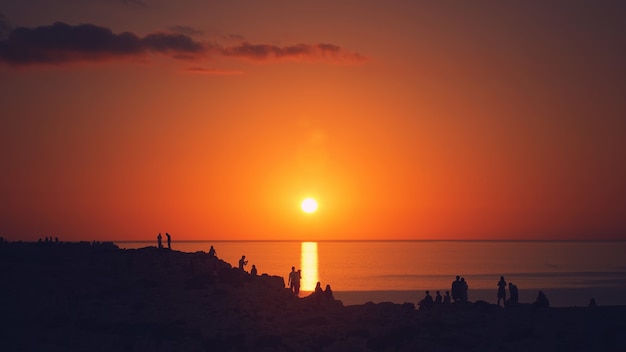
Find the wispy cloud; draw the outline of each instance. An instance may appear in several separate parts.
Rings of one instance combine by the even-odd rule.
[[[260,61],[276,59],[281,60],[320,61],[362,61],[366,58],[357,53],[348,52],[336,45],[327,43],[309,44],[302,44],[284,46],[280,46],[265,44],[254,44],[245,42],[238,45],[222,47],[220,49],[221,54],[225,56],[243,58]]]
[[[236,75],[240,75],[244,73],[243,71],[237,70],[230,70],[218,69],[199,67],[189,67],[184,70],[187,72],[198,74],[212,75],[227,76]]]
[[[189,26],[181,25],[176,25],[168,28],[170,31],[179,33],[184,34],[190,36],[194,36],[201,35],[204,33],[203,32],[195,28]]]
[[[150,54],[162,55],[176,59],[206,61],[212,57],[219,56],[266,62],[288,60],[307,62],[348,62],[361,61],[365,59],[361,54],[349,52],[336,45],[327,43],[290,45],[282,46],[244,42],[232,45],[204,42],[193,39],[191,36],[200,32],[190,27],[178,26],[172,28],[176,32],[160,33],[152,33],[142,37],[130,32],[114,33],[108,28],[89,24],[71,25],[58,22],[51,25],[30,28],[20,27],[10,30],[5,39],[0,39],[0,62],[12,66],[21,66],[51,64],[58,65],[79,62],[97,62],[128,58],[143,58]],[[4,19],[0,16],[0,29],[9,28]]]

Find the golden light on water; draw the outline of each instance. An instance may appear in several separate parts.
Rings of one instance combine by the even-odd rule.
[[[317,282],[319,281],[318,276],[318,261],[317,242],[302,242],[301,245],[301,268],[302,272],[301,291],[313,291],[315,288]]]

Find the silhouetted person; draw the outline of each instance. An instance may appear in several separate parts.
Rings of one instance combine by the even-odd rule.
[[[162,236],[160,232],[157,237],[158,248],[160,249],[163,248],[162,241]]]
[[[591,298],[589,304],[589,308],[593,309],[597,308],[597,304],[596,303],[595,298]]]
[[[171,251],[171,237],[169,233],[166,233],[167,241],[167,245],[169,250],[170,249]]]
[[[317,294],[322,295],[323,293],[323,291],[321,287],[321,283],[318,281],[316,284],[316,286],[314,292],[317,296]]]
[[[538,296],[536,300],[533,304],[534,307],[543,308],[548,308],[549,306],[549,301],[543,292],[543,291],[540,290],[538,293]]]
[[[509,283],[509,293],[510,297],[506,305],[509,306],[513,306],[518,304],[519,302],[519,295],[517,286],[510,282]]]
[[[419,303],[420,308],[428,308],[432,307],[434,303],[433,299],[428,290],[424,292],[426,293],[426,295]]]
[[[464,278],[461,278],[460,285],[460,296],[461,301],[466,302],[468,301],[468,285]]]
[[[210,249],[208,253],[211,256],[215,256],[216,254],[216,252],[213,246],[211,245]]]
[[[253,263],[251,270],[251,272],[250,272],[252,276],[257,276],[257,269],[255,265]]]
[[[435,302],[437,304],[441,304],[442,302],[442,297],[439,290],[436,291]]]
[[[247,265],[248,261],[244,259],[246,258],[245,255],[242,255],[241,259],[239,261],[239,269],[243,271],[245,271],[244,267]]]
[[[503,276],[501,276],[499,281],[497,284],[498,288],[497,295],[497,305],[500,305],[500,300],[502,300],[502,304],[505,305],[506,301],[506,286],[507,284]]]
[[[461,287],[460,276],[457,275],[455,281],[453,281],[451,287],[452,299],[456,302],[461,300]]]
[[[301,270],[299,269],[296,274],[295,277],[294,289],[294,293],[297,295],[299,295],[300,287],[300,282],[302,277],[301,274]]]
[[[288,285],[291,291],[295,294],[295,282],[297,281],[296,277],[298,274],[296,271],[294,266],[292,266],[291,271],[288,276]]]
[[[334,297],[330,284],[327,284],[325,288],[324,293],[325,300],[330,301],[334,301]]]
[[[450,292],[448,291],[446,291],[443,299],[443,303],[445,304],[449,304],[451,303],[451,299]]]
[[[55,237],[54,240],[57,245],[59,242],[58,237]]]

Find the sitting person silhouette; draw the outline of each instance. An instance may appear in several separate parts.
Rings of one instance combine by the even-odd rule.
[[[550,304],[549,305],[549,301],[544,293],[540,290],[538,293],[537,299],[536,300],[533,304],[534,307],[541,308],[548,308]]]
[[[426,295],[419,303],[420,308],[428,308],[432,307],[434,303],[433,299],[428,290],[424,292],[426,293]]]
[[[257,269],[255,265],[253,264],[251,268],[251,270],[250,274],[253,276],[257,276]]]
[[[451,303],[451,299],[450,292],[448,291],[446,291],[444,296],[443,299],[443,303],[445,304],[449,304]]]

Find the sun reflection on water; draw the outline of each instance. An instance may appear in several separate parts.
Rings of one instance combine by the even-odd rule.
[[[301,242],[301,267],[302,273],[301,290],[306,291],[313,291],[315,288],[317,282],[319,281],[318,276],[318,259],[317,242]]]

